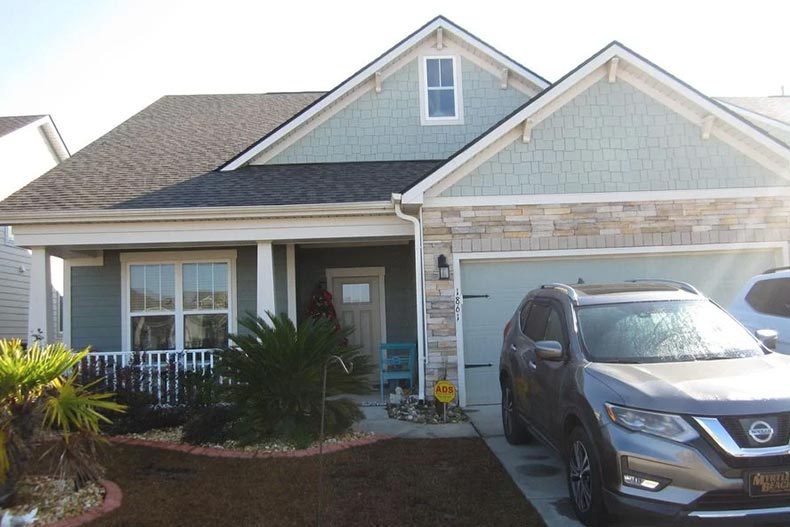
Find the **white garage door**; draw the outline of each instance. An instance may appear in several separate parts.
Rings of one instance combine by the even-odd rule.
[[[727,306],[748,278],[769,268],[784,264],[781,250],[772,249],[679,253],[666,252],[635,255],[485,260],[461,260],[461,292],[464,297],[462,310],[465,393],[467,404],[491,404],[499,402],[498,363],[504,327],[522,298],[529,291],[545,283],[558,282],[574,284],[581,278],[587,283],[619,281],[636,278],[659,278],[679,280],[691,283],[722,305]]]

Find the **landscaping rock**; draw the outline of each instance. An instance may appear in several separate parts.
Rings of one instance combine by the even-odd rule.
[[[16,517],[25,515],[38,508],[34,522],[29,524],[34,527],[47,525],[60,520],[77,516],[102,503],[104,498],[104,488],[96,483],[88,483],[80,490],[75,492],[73,482],[44,476],[26,476],[20,483],[17,494],[15,506],[8,509],[0,509],[0,518],[7,512]]]
[[[386,407],[390,418],[395,419],[423,424],[445,424],[443,409],[438,409],[434,404],[424,404],[420,405],[414,397],[403,398],[400,404],[391,404]],[[459,423],[468,421],[468,418],[459,406],[452,405],[448,405],[447,412],[447,419],[446,423]]]

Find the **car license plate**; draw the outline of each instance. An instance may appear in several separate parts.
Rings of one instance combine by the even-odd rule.
[[[749,490],[750,496],[770,496],[790,494],[790,470],[784,470],[782,471],[769,471],[753,472],[749,474]]]

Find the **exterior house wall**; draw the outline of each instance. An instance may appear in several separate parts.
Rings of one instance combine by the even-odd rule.
[[[134,251],[106,250],[104,254],[104,266],[71,267],[71,344],[74,349],[81,349],[89,345],[94,349],[102,351],[116,351],[122,349],[122,328],[121,271],[120,254]],[[256,311],[256,288],[257,258],[256,247],[237,247],[236,272],[236,304],[238,319]],[[274,270],[277,278],[278,269]]]
[[[296,267],[298,315],[300,319],[305,316],[312,292],[319,283],[326,286],[326,269],[331,268],[384,266],[385,270],[385,281],[387,340],[395,342],[407,342],[416,341],[417,335],[415,305],[416,307],[414,268],[414,245],[408,244],[366,247],[311,248],[299,247],[296,256]]]
[[[119,251],[105,251],[103,266],[71,267],[71,348],[82,349],[87,346],[100,351],[116,351],[122,349],[121,324],[122,313],[121,294],[121,268]]]
[[[30,285],[30,269],[31,259],[28,251],[15,246],[12,240],[6,240],[7,230],[0,226],[0,339],[18,338],[25,339],[27,334],[29,283]]]
[[[790,240],[790,197],[745,197],[736,199],[621,202],[594,204],[526,205],[520,206],[444,208],[427,208],[423,211],[427,316],[427,383],[431,387],[448,363],[448,376],[457,380],[457,361],[454,276],[449,280],[438,280],[437,258],[442,253],[451,261],[455,253],[642,247],[717,244]]]
[[[501,89],[501,80],[466,59],[461,60],[462,87],[464,111],[464,124],[421,126],[420,107],[419,59],[414,59],[383,81],[381,94],[371,90],[269,161],[274,164],[432,159],[446,158],[479,135],[500,119],[528,100],[528,96],[513,87]]]
[[[34,179],[55,166],[58,162],[44,134],[42,127],[28,126],[0,137],[0,157],[3,163],[3,176],[0,180],[0,200],[5,198]]]
[[[533,127],[529,143],[516,140],[440,195],[447,196],[514,195],[671,190],[784,186],[790,183],[714,137],[704,140],[699,127],[625,82],[608,83],[604,78]]]

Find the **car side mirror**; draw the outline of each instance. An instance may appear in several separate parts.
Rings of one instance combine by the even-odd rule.
[[[774,330],[770,329],[762,329],[755,331],[755,336],[762,344],[764,346],[770,350],[775,350],[777,346],[778,340],[778,332]]]
[[[535,343],[535,348],[536,356],[540,359],[550,361],[558,361],[563,359],[563,350],[561,342],[550,340],[545,340],[543,341],[539,341]]]

